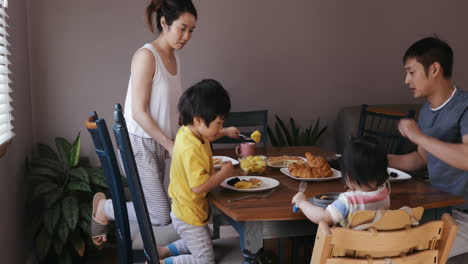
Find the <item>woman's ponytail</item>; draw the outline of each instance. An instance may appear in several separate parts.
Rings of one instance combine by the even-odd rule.
[[[154,19],[154,15],[158,13],[162,5],[164,0],[151,0],[149,4],[146,9],[146,21],[148,25],[151,32],[154,33],[154,23],[153,25]]]

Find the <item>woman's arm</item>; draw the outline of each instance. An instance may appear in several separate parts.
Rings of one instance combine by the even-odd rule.
[[[131,68],[132,102],[132,117],[143,129],[154,140],[163,146],[167,150],[172,154],[172,150],[174,142],[164,134],[157,123],[152,117],[150,113],[149,107],[152,89],[153,77],[156,71],[155,58],[151,51],[147,49],[143,49],[135,55]]]

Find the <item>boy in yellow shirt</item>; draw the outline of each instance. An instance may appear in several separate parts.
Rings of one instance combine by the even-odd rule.
[[[224,180],[233,175],[233,166],[230,162],[222,164],[220,171],[214,172],[210,142],[224,136],[238,139],[239,131],[236,127],[223,128],[223,123],[230,110],[230,98],[226,90],[216,80],[203,80],[186,90],[179,100],[178,107],[183,126],[179,129],[174,143],[170,174],[169,195],[172,200],[171,217],[174,226],[181,239],[157,250],[165,264],[196,263],[215,263],[214,252],[208,222],[210,212],[208,202],[206,198],[207,193],[216,187]]]

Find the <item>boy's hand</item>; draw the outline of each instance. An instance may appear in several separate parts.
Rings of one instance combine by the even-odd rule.
[[[233,139],[239,138],[240,131],[239,130],[237,127],[226,127],[228,128],[224,128],[225,137],[226,136],[230,138],[235,138]]]
[[[292,199],[291,203],[294,204],[296,204],[297,207],[300,207],[300,204],[305,201],[307,200],[305,195],[303,194],[305,193],[298,192]]]
[[[230,161],[226,161],[221,164],[220,172],[222,172],[224,174],[225,178],[231,177],[234,173],[233,165]]]

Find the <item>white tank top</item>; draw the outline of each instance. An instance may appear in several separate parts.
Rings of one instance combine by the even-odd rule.
[[[168,72],[161,59],[158,53],[152,44],[147,43],[135,53],[135,54],[142,49],[145,48],[151,51],[155,59],[155,64],[156,68],[152,83],[151,96],[149,104],[150,113],[153,118],[166,136],[174,140],[176,134],[178,129],[178,125],[179,117],[177,107],[178,101],[182,93],[180,73],[180,64],[179,57],[176,53],[175,55],[177,66],[177,74],[173,75]],[[129,133],[146,138],[151,138],[132,117],[132,94],[131,75],[130,78],[125,102],[124,113]]]

